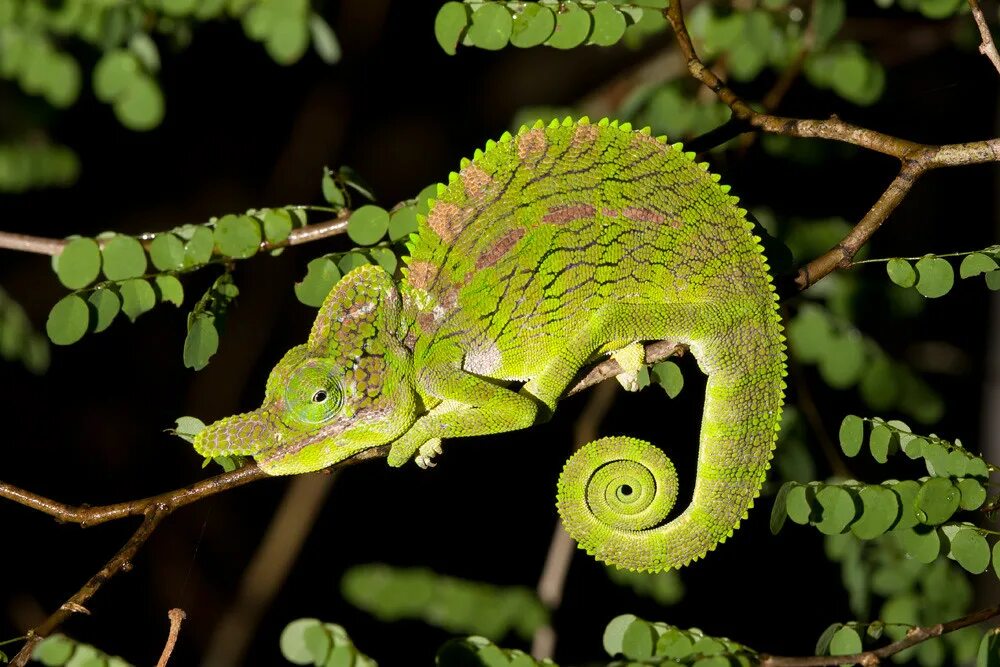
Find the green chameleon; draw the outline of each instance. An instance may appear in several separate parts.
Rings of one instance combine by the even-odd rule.
[[[261,409],[214,422],[196,437],[195,449],[204,456],[251,455],[269,475],[297,474],[322,469],[370,448],[390,444],[389,465],[400,466],[413,457],[420,466],[432,465],[444,439],[514,431],[547,419],[580,370],[610,354],[621,363],[623,384],[632,385],[644,363],[642,341],[667,340],[686,344],[708,377],[693,500],[681,514],[663,523],[678,494],[674,464],[656,447],[631,438],[606,438],[585,446],[570,458],[558,483],[558,508],[568,533],[590,554],[622,568],[655,571],[679,567],[701,557],[732,534],[759,494],[772,454],[783,402],[784,344],[774,291],[760,244],[735,197],[681,146],[605,119],[595,124],[567,119],[492,140],[442,186],[411,243],[399,285],[379,266],[359,267],[337,282],[320,309],[306,344],[292,348],[270,373]]]

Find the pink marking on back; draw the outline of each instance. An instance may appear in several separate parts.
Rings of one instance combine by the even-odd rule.
[[[476,261],[477,270],[490,267],[494,265],[508,252],[512,249],[521,238],[525,235],[526,231],[522,228],[516,228],[506,233],[496,241],[493,246],[488,249],[479,256]]]
[[[619,212],[613,209],[606,207],[602,208],[602,214],[606,217],[614,218],[619,216]]]
[[[490,175],[474,163],[470,163],[466,168],[461,171],[461,176],[466,194],[473,199],[479,199],[492,182]]]
[[[658,212],[650,209],[639,207],[626,207],[622,212],[624,216],[634,221],[661,224],[663,224],[666,220],[665,216]]]
[[[544,131],[541,129],[533,129],[518,137],[517,142],[517,147],[519,158],[523,160],[529,157],[540,157],[546,151],[548,144]]]
[[[463,208],[444,201],[438,201],[434,205],[428,215],[427,222],[431,228],[444,242],[449,243],[455,239],[468,223],[472,214],[472,208]]]
[[[597,126],[588,124],[586,125],[579,125],[575,130],[572,139],[572,143],[576,145],[585,144],[591,144],[596,141],[599,131]]]
[[[577,220],[595,217],[595,208],[588,204],[570,204],[555,206],[550,208],[548,213],[543,216],[542,222],[556,224],[565,224]]]
[[[408,283],[413,287],[419,289],[427,289],[437,275],[437,268],[433,263],[425,261],[415,261],[410,264],[407,279]]]

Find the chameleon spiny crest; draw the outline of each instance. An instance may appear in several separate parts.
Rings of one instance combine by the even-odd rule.
[[[677,496],[677,477],[670,459],[652,444],[629,438],[605,438],[584,447],[569,460],[558,483],[558,509],[568,531],[588,553],[619,567],[653,571],[679,567],[705,555],[733,533],[759,493],[772,455],[783,400],[784,344],[774,291],[760,244],[737,201],[692,154],[625,123],[568,119],[507,133],[468,160],[443,184],[410,244],[402,281],[397,285],[380,267],[366,266],[352,271],[334,287],[320,310],[307,343],[292,349],[271,372],[261,409],[213,423],[196,438],[195,449],[203,455],[251,454],[265,472],[277,475],[319,470],[372,447],[390,444],[389,465],[430,464],[445,439],[513,431],[548,418],[580,369],[612,353],[630,375],[641,369],[643,341],[668,340],[687,345],[708,377],[693,498],[680,514],[665,522]]]

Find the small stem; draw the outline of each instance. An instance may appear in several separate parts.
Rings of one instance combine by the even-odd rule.
[[[168,611],[168,617],[170,621],[170,626],[167,640],[156,667],[166,667],[175,647],[178,638],[181,625],[186,616],[185,612],[181,609],[175,608]]]
[[[979,52],[988,58],[992,63],[999,74],[1000,72],[1000,55],[995,44],[990,31],[984,14],[979,4],[978,0],[968,0],[969,5],[981,36],[981,43],[979,46]]]

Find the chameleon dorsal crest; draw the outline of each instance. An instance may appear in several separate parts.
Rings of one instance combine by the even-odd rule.
[[[378,267],[361,267],[337,283],[318,314],[307,344],[293,349],[272,371],[260,410],[217,422],[199,434],[194,447],[203,454],[248,453],[270,474],[290,474],[323,468],[371,447],[390,444],[389,463],[398,466],[412,459],[425,466],[441,451],[441,440],[524,429],[549,416],[581,369],[610,353],[639,369],[642,362],[640,343],[663,339],[686,344],[708,377],[695,485],[689,504],[676,516],[668,518],[677,495],[677,476],[667,455],[649,443],[628,438],[605,438],[580,449],[566,465],[558,484],[558,507],[566,529],[588,553],[622,568],[656,571],[686,565],[727,540],[753,505],[769,466],[783,404],[784,342],[774,292],[760,243],[736,198],[682,146],[607,119],[595,124],[567,119],[507,133],[460,164],[419,222],[398,287]]]

